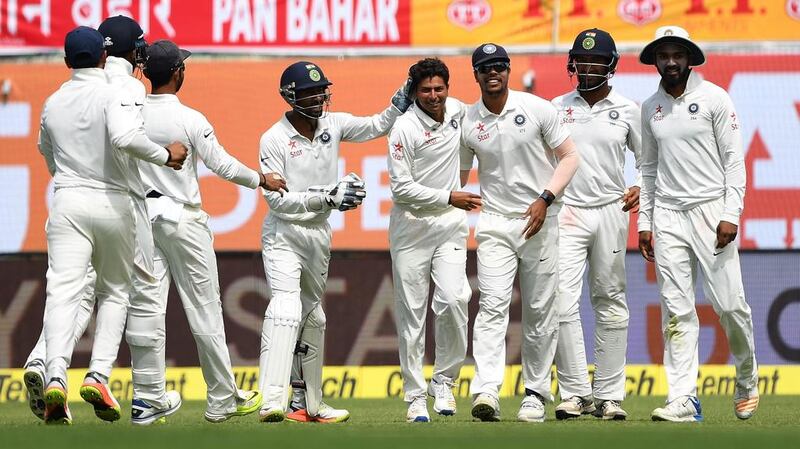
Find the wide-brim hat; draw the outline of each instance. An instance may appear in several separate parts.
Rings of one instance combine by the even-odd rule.
[[[685,47],[689,53],[689,66],[699,66],[705,64],[705,57],[703,52],[695,43],[690,40],[688,32],[683,28],[676,26],[664,26],[658,28],[656,31],[655,39],[644,47],[639,56],[639,59],[642,64],[651,65],[655,65],[655,51],[661,44],[672,43]]]

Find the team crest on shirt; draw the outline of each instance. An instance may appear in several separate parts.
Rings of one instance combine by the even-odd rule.
[[[451,119],[450,123],[449,123],[452,128],[454,129],[458,129],[458,123],[455,119]]]
[[[611,120],[615,120],[619,119],[619,112],[615,110],[613,110],[609,112],[609,116]]]
[[[326,144],[330,142],[331,140],[331,136],[329,132],[328,131],[324,131],[320,136],[320,141],[324,144]]]
[[[517,126],[521,127],[525,125],[526,121],[525,115],[521,114],[517,114],[514,118],[514,122]]]
[[[688,106],[688,110],[690,114],[694,115],[698,113],[699,111],[699,105],[696,103],[692,103]]]

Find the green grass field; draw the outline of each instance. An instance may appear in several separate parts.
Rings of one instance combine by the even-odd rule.
[[[128,424],[130,403],[123,403],[123,420],[112,425],[95,419],[89,404],[71,403],[74,425],[70,427],[47,427],[32,415],[24,403],[0,404],[0,445],[4,448],[119,448],[123,447],[154,448],[308,448],[459,448],[484,447],[488,449],[517,447],[536,448],[679,448],[787,448],[800,446],[800,396],[763,396],[757,415],[749,421],[742,422],[733,417],[731,397],[701,397],[706,422],[695,424],[653,423],[649,418],[650,411],[664,402],[662,397],[632,397],[624,405],[630,416],[627,422],[604,422],[588,416],[573,421],[561,422],[554,420],[553,405],[548,406],[547,422],[540,424],[514,422],[520,398],[503,399],[501,405],[503,423],[471,422],[468,399],[459,400],[459,413],[450,419],[433,415],[429,424],[405,424],[405,404],[398,400],[330,400],[331,405],[349,408],[352,416],[349,422],[342,424],[259,423],[256,416],[241,417],[219,424],[206,423],[202,417],[205,404],[201,402],[185,402],[179,412],[171,416],[167,424],[142,428]]]

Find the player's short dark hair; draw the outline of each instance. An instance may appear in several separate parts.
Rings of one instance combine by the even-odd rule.
[[[144,72],[145,76],[149,79],[154,90],[159,88],[169,83],[173,75],[174,71],[168,71],[156,72],[152,73],[146,69]]]
[[[416,89],[416,87],[421,81],[438,76],[442,78],[446,86],[449,86],[449,70],[443,61],[437,58],[425,58],[412,65],[409,69],[409,76],[412,80],[411,89],[413,93]]]

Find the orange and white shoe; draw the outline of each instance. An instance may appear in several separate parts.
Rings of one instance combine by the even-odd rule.
[[[83,384],[80,389],[80,395],[87,403],[91,404],[94,408],[95,415],[102,420],[110,422],[119,420],[121,416],[120,405],[109,389],[107,384],[103,382],[97,373],[89,372],[85,378]]]
[[[759,404],[759,397],[758,388],[756,387],[749,390],[742,389],[737,385],[734,397],[734,410],[736,417],[742,420],[746,420],[752,417],[755,413]]]
[[[67,395],[64,381],[59,378],[53,378],[46,390],[44,395],[45,405],[44,422],[49,425],[51,424],[72,425],[72,419],[67,402]]]
[[[336,409],[324,403],[321,402],[317,416],[309,416],[306,409],[296,409],[292,408],[290,412],[285,416],[286,420],[294,422],[336,423],[341,423],[347,421],[350,416],[349,411],[342,409]]]

